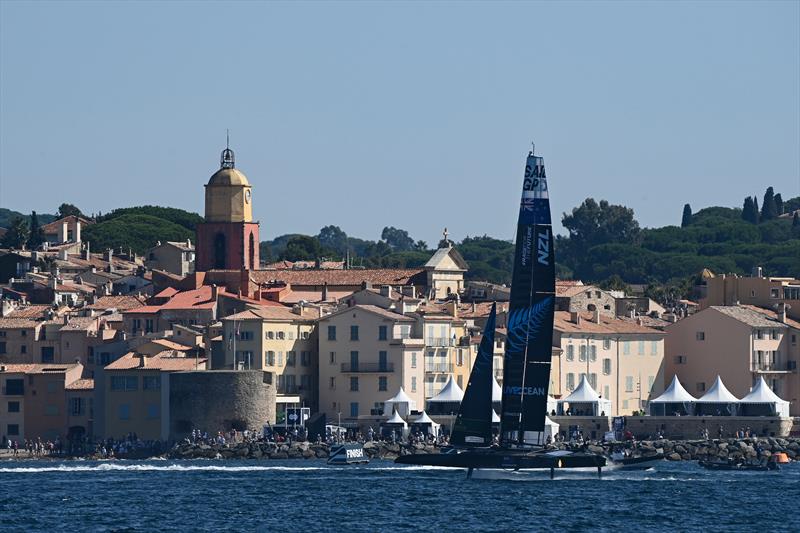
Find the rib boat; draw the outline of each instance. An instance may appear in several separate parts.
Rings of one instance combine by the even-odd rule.
[[[504,362],[500,434],[499,445],[492,445],[491,414],[492,363],[496,314],[496,304],[492,309],[487,321],[476,359],[451,434],[451,448],[444,453],[400,456],[396,463],[461,468],[466,468],[470,478],[474,469],[550,469],[551,478],[556,469],[597,467],[598,474],[606,463],[605,457],[596,454],[545,450],[545,422],[550,374],[555,297],[555,267],[551,218],[546,173],[543,158],[531,151],[527,156],[519,213],[507,324],[507,335]]]

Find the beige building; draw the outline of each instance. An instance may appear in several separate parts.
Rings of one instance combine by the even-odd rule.
[[[319,336],[319,410],[327,415],[329,420],[337,420],[340,415],[343,422],[356,423],[360,417],[382,414],[383,402],[396,394],[401,386],[420,409],[424,401],[424,385],[425,367],[423,338],[412,338],[411,332],[415,319],[371,305],[354,305],[320,318],[318,322]]]
[[[103,388],[101,406],[103,410],[104,423],[101,437],[122,438],[133,432],[140,440],[156,440],[165,439],[169,434],[169,424],[168,415],[169,398],[168,373],[182,371],[206,370],[206,359],[186,357],[176,350],[167,349],[158,351],[152,355],[132,352],[127,354],[105,367],[99,387]]]
[[[715,275],[705,270],[703,277],[704,283],[700,288],[701,297],[700,304],[701,310],[710,306],[733,306],[739,304],[747,304],[769,309],[776,310],[778,303],[787,303],[787,316],[800,321],[800,280],[792,278],[764,277],[761,273],[761,269],[757,268],[754,276],[742,277],[735,275]]]
[[[613,294],[596,286],[582,284],[578,285],[556,284],[556,311],[579,312],[593,312],[597,309],[601,315],[610,316],[615,316],[616,312],[616,300]]]
[[[159,241],[155,246],[149,250],[146,257],[145,266],[149,269],[154,269],[161,270],[175,274],[182,277],[194,272],[195,248],[191,240],[177,242],[167,241],[163,244]]]
[[[797,367],[800,360],[800,322],[790,319],[783,313],[746,305],[734,306],[710,306],[667,327],[666,352],[666,379],[671,380],[673,375],[677,375],[689,393],[697,397],[702,396],[719,374],[732,394],[740,398],[746,395],[758,377],[764,377],[765,381],[778,396],[790,402],[790,415],[800,416],[800,380]]]
[[[316,324],[319,313],[318,309],[297,305],[292,309],[280,306],[248,310],[223,318],[222,336],[224,348],[224,358],[219,368],[232,369],[256,369],[269,371],[275,375],[275,383],[278,395],[298,395],[301,403],[316,411],[318,386],[316,381],[319,357]],[[218,369],[216,361],[212,361],[213,369]]]
[[[58,438],[65,442],[71,437],[80,437],[91,433],[91,403],[92,381],[81,379],[83,368],[80,362],[66,365],[50,364],[0,364],[0,432],[6,439],[15,440],[21,443],[26,439],[54,440]]]
[[[608,416],[628,415],[645,408],[648,401],[664,391],[664,332],[642,325],[636,321],[617,318],[599,313],[557,311],[555,315],[553,343],[560,351],[553,354],[550,389],[550,394],[557,398],[567,397],[579,384],[582,376],[586,375],[590,385],[604,398],[612,401],[612,411]]]

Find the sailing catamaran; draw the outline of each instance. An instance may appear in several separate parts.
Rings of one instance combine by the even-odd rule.
[[[492,307],[451,436],[452,451],[442,454],[400,456],[396,463],[467,468],[470,475],[474,469],[523,469],[548,468],[553,476],[555,468],[574,468],[597,467],[599,473],[606,460],[600,455],[562,451],[545,451],[544,437],[551,358],[555,292],[555,271],[551,217],[544,159],[531,151],[527,157],[518,222],[509,309],[507,320],[507,335],[503,377],[500,439],[499,446],[492,446],[491,421],[492,362],[496,313],[496,306]]]

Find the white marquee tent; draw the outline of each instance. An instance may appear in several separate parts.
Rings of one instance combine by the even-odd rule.
[[[384,402],[384,410],[383,412],[384,416],[389,416],[394,410],[396,415],[398,413],[402,416],[409,416],[412,410],[416,410],[416,402],[409,397],[405,392],[401,386],[399,390],[395,396]]]
[[[598,393],[593,389],[584,374],[578,387],[567,397],[557,401],[558,409],[559,414],[563,414],[568,410],[563,406],[568,405],[569,414],[573,416],[611,416],[611,401],[600,397]]]
[[[437,423],[430,418],[424,410],[411,424],[411,429],[415,430],[435,436],[439,436],[440,424]]]
[[[781,399],[775,392],[771,390],[762,377],[759,378],[755,385],[747,395],[740,400],[739,409],[740,416],[772,416],[789,417],[789,402]]]
[[[669,387],[659,396],[649,402],[649,407],[650,415],[655,416],[669,416],[677,413],[679,415],[691,415],[694,411],[694,405],[698,400],[687,392],[680,382],[677,375],[674,375],[673,379]]]
[[[459,407],[464,395],[463,391],[454,380],[451,374],[447,382],[438,394],[427,400],[427,410],[430,414],[437,415],[455,415],[458,411]]]
[[[502,389],[498,383],[496,378],[493,377],[492,382],[492,405],[495,410],[500,410],[502,401]]]
[[[737,412],[737,407],[740,402],[725,386],[719,374],[708,392],[696,401],[696,414],[700,415],[735,416]]]
[[[397,410],[394,410],[392,416],[387,420],[380,424],[381,433],[385,438],[393,435],[397,438],[404,436],[408,431],[408,426],[407,424],[400,415]]]

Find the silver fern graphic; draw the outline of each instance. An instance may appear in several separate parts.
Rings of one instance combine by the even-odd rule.
[[[548,296],[531,307],[518,309],[509,312],[508,319],[507,342],[507,353],[512,352],[522,352],[529,338],[536,335],[541,328],[552,304],[553,296]]]

